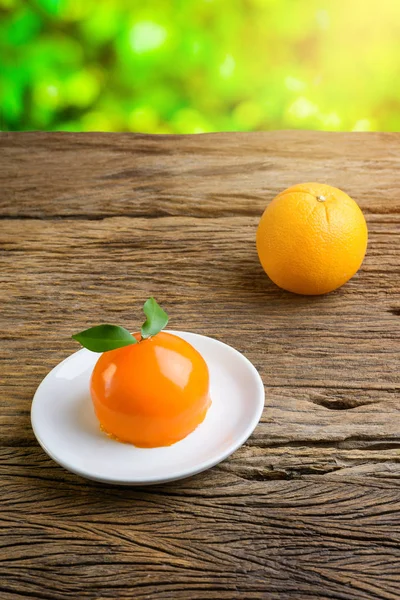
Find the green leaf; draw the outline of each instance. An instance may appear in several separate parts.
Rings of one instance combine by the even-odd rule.
[[[145,339],[158,333],[167,325],[168,321],[168,316],[165,311],[161,308],[153,297],[151,297],[144,303],[143,310],[146,316],[146,320],[142,326],[141,331],[142,338]]]
[[[104,324],[90,328],[72,336],[73,339],[77,341],[86,348],[94,352],[105,352],[111,350],[138,343],[137,342],[136,338],[127,330],[122,327],[108,324]]]

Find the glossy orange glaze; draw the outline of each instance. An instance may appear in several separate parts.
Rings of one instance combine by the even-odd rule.
[[[184,438],[196,428],[204,419],[211,402],[209,395],[209,374],[207,365],[201,355],[187,342],[172,334],[161,332],[154,337],[141,341],[137,344],[128,346],[102,354],[95,366],[91,380],[91,394],[96,414],[104,431],[121,441],[128,442],[140,447],[154,447],[170,445]]]

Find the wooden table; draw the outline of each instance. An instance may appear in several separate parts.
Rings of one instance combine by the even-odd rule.
[[[1,506],[0,599],[174,599],[400,599],[400,417],[399,378],[400,288],[400,135],[279,132],[193,136],[149,136],[125,134],[87,134],[3,133],[0,137],[1,280]],[[141,317],[142,302],[152,293],[167,310],[171,327],[214,336],[239,349],[256,365],[265,383],[266,403],[262,421],[248,442],[229,459],[202,475],[168,485],[138,489],[100,485],[74,476],[52,462],[37,445],[30,426],[30,403],[38,383],[54,365],[77,349],[70,334],[98,322],[116,322],[133,328]],[[258,264],[254,232],[263,209],[277,192],[294,183],[315,180],[341,187],[358,201],[368,221],[370,236],[368,253],[361,271],[343,288],[325,297],[300,297],[280,290],[269,281]]]

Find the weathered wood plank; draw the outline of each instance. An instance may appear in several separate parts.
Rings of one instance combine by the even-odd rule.
[[[366,480],[353,479],[351,484],[319,477],[287,482],[259,482],[224,472],[223,465],[190,480],[167,486],[136,490],[101,486],[88,481],[84,486],[78,478],[62,471],[40,453],[15,449],[11,451],[12,473],[3,473],[2,532],[4,559],[0,566],[1,590],[22,592],[30,597],[63,600],[69,598],[227,598],[291,598],[398,599],[400,561],[399,482],[370,483]]]
[[[323,134],[304,132],[162,137],[104,134],[0,134],[0,387],[0,598],[7,600],[38,598],[54,600],[89,599],[287,599],[398,600],[400,586],[400,408],[399,404],[400,308],[400,134]],[[69,474],[47,458],[34,439],[29,420],[30,401],[37,385],[52,366],[77,348],[70,333],[100,321],[114,321],[133,328],[138,321],[143,300],[153,293],[171,315],[170,327],[212,335],[238,348],[257,366],[266,386],[266,407],[260,424],[248,442],[229,459],[205,474],[171,485],[137,490],[99,485]],[[259,267],[254,240],[259,215],[276,192],[293,183],[315,179],[342,187],[358,201],[366,214],[370,233],[368,253],[361,271],[344,287],[326,297],[304,298],[276,289]]]
[[[7,396],[3,402],[8,409],[0,415],[4,439],[14,439],[16,422],[21,424],[21,443],[28,443],[32,438],[27,421],[29,402],[39,379],[60,359],[77,348],[70,338],[71,332],[101,321],[119,322],[133,328],[140,315],[140,306],[145,297],[155,294],[170,312],[172,327],[192,330],[219,337],[243,351],[259,369],[265,383],[267,398],[263,424],[252,439],[263,448],[278,443],[339,442],[349,439],[385,444],[400,443],[400,411],[397,401],[400,385],[400,321],[395,312],[394,296],[398,289],[400,237],[395,218],[391,228],[370,216],[371,250],[360,273],[344,288],[326,297],[309,299],[283,292],[270,283],[259,265],[254,246],[256,219],[252,217],[228,217],[221,219],[162,218],[148,219],[115,218],[89,222],[64,219],[57,221],[3,221],[2,273],[8,283],[4,289],[3,335],[6,339],[7,379],[5,389],[15,398],[11,406]],[[21,356],[36,356],[22,371]],[[400,474],[397,461],[392,459],[392,471]],[[363,464],[371,460],[370,450],[366,449]],[[299,473],[302,465],[301,450],[290,450],[299,454]],[[373,280],[378,277],[380,286],[376,289]],[[316,463],[315,471],[325,470]],[[383,262],[388,255],[393,261]]]
[[[400,137],[390,133],[327,133],[282,131],[276,132],[182,136],[153,136],[126,134],[21,133],[0,135],[0,183],[2,190],[0,198],[0,215],[48,218],[56,216],[70,216],[95,218],[114,215],[155,216],[162,214],[192,216],[259,215],[269,200],[281,190],[299,182],[320,181],[342,188],[356,199],[366,213],[388,214],[400,211]]]

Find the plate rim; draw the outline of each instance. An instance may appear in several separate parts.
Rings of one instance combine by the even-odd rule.
[[[163,484],[188,478],[203,472],[224,461],[246,442],[254,431],[261,419],[265,405],[265,389],[263,381],[257,369],[245,355],[233,347],[215,338],[206,335],[193,332],[166,329],[165,332],[181,337],[181,334],[205,339],[213,344],[221,346],[238,355],[247,365],[257,383],[257,396],[256,409],[242,435],[235,439],[226,451],[202,462],[195,468],[188,468],[177,475],[172,474],[164,478],[156,477],[143,479],[137,478],[115,478],[94,476],[83,469],[72,467],[53,453],[42,439],[37,430],[35,425],[34,406],[39,402],[40,389],[48,377],[58,368],[69,361],[77,354],[91,352],[84,347],[74,352],[58,363],[49,371],[41,381],[36,390],[31,403],[30,414],[31,426],[35,437],[40,446],[53,461],[69,472],[89,480],[105,484],[125,486],[142,486]]]

